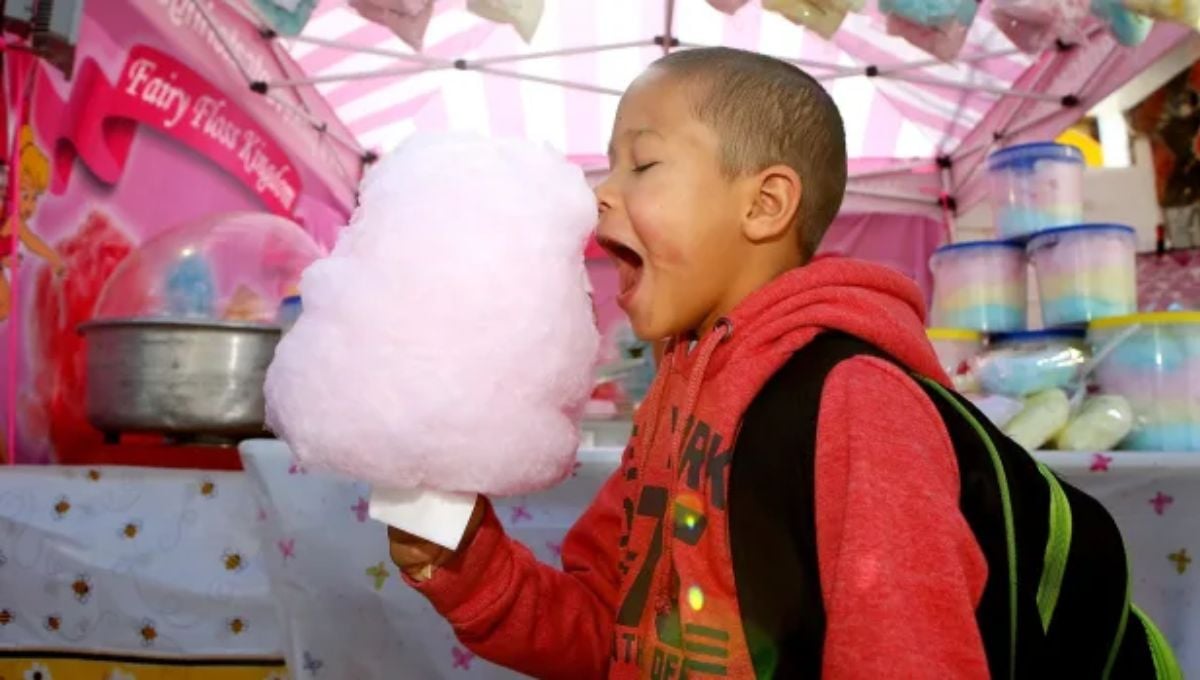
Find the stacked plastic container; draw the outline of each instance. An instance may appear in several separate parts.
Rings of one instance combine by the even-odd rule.
[[[1200,313],[1137,314],[1136,234],[1133,228],[1117,224],[1083,222],[1083,155],[1074,147],[1049,142],[1012,146],[992,153],[987,162],[997,240],[948,244],[934,252],[930,262],[934,285],[930,337],[959,389],[1019,402],[1016,417],[1007,425],[1010,435],[1030,448],[1057,446],[1167,451],[1200,450]],[[1030,329],[1026,284],[1032,270],[1043,329]],[[963,359],[970,346],[975,355]]]

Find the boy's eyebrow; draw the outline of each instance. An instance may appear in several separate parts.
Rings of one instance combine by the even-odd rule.
[[[638,138],[645,135],[650,135],[662,138],[662,134],[651,128],[637,128],[639,129],[627,130],[620,136],[629,140],[629,143],[633,143]],[[611,167],[613,159],[616,154],[615,149],[615,139],[610,141],[607,152],[610,165]]]

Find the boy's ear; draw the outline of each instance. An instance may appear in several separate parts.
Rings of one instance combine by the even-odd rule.
[[[795,170],[785,165],[776,165],[767,168],[751,178],[752,199],[743,224],[743,234],[753,243],[763,243],[791,237],[790,232],[802,198],[803,188],[801,180]]]

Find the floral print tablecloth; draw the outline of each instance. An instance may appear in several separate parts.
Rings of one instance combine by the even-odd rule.
[[[388,559],[384,529],[366,516],[366,489],[362,484],[304,470],[277,442],[255,442],[245,447],[246,475],[108,468],[15,468],[0,472],[0,680],[102,679],[106,680],[213,679],[262,680],[287,677],[280,658],[287,658],[293,679],[510,678],[514,675],[477,659],[461,646],[424,600],[405,587]],[[1073,483],[1101,499],[1117,517],[1129,544],[1135,572],[1135,599],[1159,624],[1179,652],[1186,675],[1200,677],[1200,464],[1200,454],[1050,453],[1041,457]],[[583,450],[576,472],[565,484],[545,494],[499,502],[498,510],[509,531],[547,563],[557,563],[562,537],[616,463],[619,450]]]
[[[156,680],[160,678],[188,678],[192,680],[275,680],[285,678],[280,628],[254,522],[259,512],[256,497],[242,474],[112,468],[23,467],[0,469],[0,680]]]

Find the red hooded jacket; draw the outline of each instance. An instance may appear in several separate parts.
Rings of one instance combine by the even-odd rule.
[[[666,357],[650,395],[640,410],[622,464],[565,539],[562,571],[540,564],[527,549],[507,537],[491,510],[469,545],[419,589],[452,624],[460,640],[480,656],[539,678],[754,678],[736,595],[725,510],[730,457],[743,413],[770,376],[821,330],[839,330],[873,344],[915,372],[949,383],[923,333],[924,305],[913,282],[886,268],[842,258],[826,258],[783,275],[742,302],[720,326],[689,349],[676,348]],[[823,669],[824,678],[987,678],[987,665],[974,614],[988,576],[984,558],[958,506],[959,480],[953,449],[936,409],[916,383],[895,365],[873,357],[858,357],[837,365],[824,383],[817,427],[815,489],[817,555],[826,617]],[[661,641],[654,613],[678,601],[683,647]],[[699,541],[661,540],[679,512],[706,519]],[[675,427],[681,413],[695,416],[692,427]],[[668,502],[647,502],[650,490]]]

